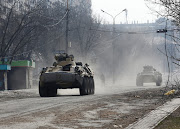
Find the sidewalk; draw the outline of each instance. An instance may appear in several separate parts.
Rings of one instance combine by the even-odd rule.
[[[142,118],[132,124],[131,124],[127,127],[124,129],[153,129],[155,127],[163,120],[168,116],[180,106],[180,98],[176,98],[172,99],[173,100],[167,102],[161,106],[154,110],[149,113]]]

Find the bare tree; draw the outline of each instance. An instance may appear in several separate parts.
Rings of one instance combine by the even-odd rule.
[[[180,1],[178,0],[144,0],[152,4],[157,5],[162,8],[160,9],[162,10],[157,10],[150,8],[150,9],[154,11],[161,16],[168,18],[166,17],[168,17],[174,20],[179,27],[180,23],[180,12],[179,14],[180,10]]]
[[[99,43],[100,38],[100,34],[99,30],[101,25],[101,19],[99,19],[96,17],[92,17],[90,12],[85,8],[83,4],[80,4],[80,7],[76,7],[73,9],[77,11],[74,12],[70,12],[70,33],[71,35],[70,40],[73,42],[72,46],[74,50],[79,56],[86,60],[87,56],[90,52],[94,51]]]
[[[34,54],[44,59],[48,62],[52,59],[53,53],[57,50],[61,49],[61,50],[65,48],[65,40],[66,22],[64,17],[66,16],[66,7],[64,3],[59,1],[53,2],[49,2],[46,0],[41,0],[33,6],[27,4],[22,6],[22,10],[17,12],[16,6],[17,2],[11,4],[11,8],[7,8],[6,14],[4,19],[1,19],[0,30],[1,35],[0,36],[0,56],[1,60],[6,58],[11,59],[30,59],[33,53]],[[69,41],[71,41],[73,46],[72,50],[77,53],[80,52],[79,55],[83,55],[86,57],[87,53],[88,53],[95,49],[99,41],[100,36],[100,32],[98,30],[102,22],[96,18],[91,16],[91,6],[84,1],[81,1],[78,5],[74,6],[70,6],[70,13],[69,22],[70,26],[68,32],[69,30]],[[23,8],[28,8],[27,10],[23,10]]]
[[[63,11],[62,6],[59,1],[59,5],[61,5],[60,11],[56,10],[59,6],[57,6],[57,3],[51,3],[51,6],[49,5],[50,3],[46,0],[42,0],[33,5],[33,6],[27,3],[23,4],[22,2],[22,4],[17,1],[10,3],[6,3],[9,5],[5,7],[2,3],[0,6],[2,8],[6,8],[5,13],[1,14],[2,19],[1,17],[0,28],[0,33],[3,35],[0,35],[0,56],[1,60],[8,59],[12,60],[13,58],[16,59],[30,59],[33,52],[38,53],[45,53],[44,56],[48,56],[45,49],[51,47],[47,46],[49,41],[53,40],[51,39],[57,40],[56,35],[61,33],[58,33],[63,29],[57,29],[62,27],[60,20],[56,17],[61,17],[63,16],[65,11]],[[55,49],[57,47],[51,44]],[[18,5],[19,8],[17,8],[17,3]]]
[[[178,71],[173,71],[172,67],[174,63],[174,65],[179,67],[180,59],[178,56],[179,56],[180,40],[179,36],[180,18],[180,1],[178,0],[145,0],[154,5],[158,5],[163,10],[154,10],[151,8],[154,11],[159,15],[163,17],[164,17],[165,20],[161,21],[164,22],[164,29],[157,31],[159,33],[164,33],[165,42],[164,47],[164,51],[160,50],[160,52],[164,54],[166,56],[167,60],[169,75],[168,73],[167,87],[169,84],[172,85],[172,89],[174,85],[173,83],[175,83],[176,86],[179,87],[179,80],[176,75],[180,72]],[[167,47],[171,46],[171,48],[170,49]]]
[[[23,10],[23,12],[19,11],[15,8],[17,3],[16,2],[12,3],[10,8],[6,8],[6,13],[2,15],[5,17],[1,20],[0,28],[1,26],[1,31],[2,35],[0,37],[0,57],[2,61],[6,58],[12,58],[19,51],[32,41],[35,40],[38,35],[37,32],[38,26],[38,22],[35,15],[33,14],[38,10],[34,9],[28,10]]]

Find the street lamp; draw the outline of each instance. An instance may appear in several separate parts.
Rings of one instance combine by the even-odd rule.
[[[121,14],[121,13],[125,11],[127,14],[127,9],[123,9],[121,12],[114,16],[105,11],[101,9],[102,12],[107,14],[108,15],[112,17],[113,21],[113,39],[112,43],[113,51],[113,65],[115,61],[115,39],[114,41],[115,35],[115,20],[117,16]],[[114,66],[112,66],[113,68],[112,75],[113,73],[113,85],[115,81],[114,74],[115,70],[114,72]]]
[[[69,43],[68,39],[69,33],[68,35],[69,29],[69,4],[68,0],[67,1],[67,5],[66,12],[67,10],[66,19],[66,40],[65,38],[66,46],[65,44],[66,48],[65,48],[67,55],[68,53],[68,41]]]

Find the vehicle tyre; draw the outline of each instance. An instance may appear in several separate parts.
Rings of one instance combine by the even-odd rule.
[[[143,83],[142,78],[141,80],[140,78],[136,80],[136,85],[139,86],[143,86]]]
[[[48,91],[47,87],[43,82],[39,81],[39,95],[42,97],[48,97]]]
[[[55,97],[57,94],[57,88],[52,85],[49,84],[47,88],[48,90],[48,97]]]
[[[88,94],[87,81],[87,77],[84,77],[83,80],[83,82],[80,88],[79,87],[80,95],[87,95]]]
[[[88,90],[89,92],[88,93],[89,95],[92,94],[92,89],[91,82],[91,78],[88,77]]]
[[[159,76],[157,81],[156,82],[156,86],[161,86],[162,80],[162,76]]]
[[[91,78],[92,86],[92,94],[96,93],[95,92],[94,80],[95,79]]]
[[[89,77],[87,77],[87,91],[88,89],[87,95],[90,95],[91,93],[91,82]]]
[[[93,94],[93,78],[91,77],[89,78],[90,82],[90,94]]]
[[[157,81],[156,84],[156,86],[161,86],[161,82],[159,81]]]
[[[88,95],[89,91],[89,81],[88,77],[85,77],[85,86],[84,84],[85,88],[85,95]]]

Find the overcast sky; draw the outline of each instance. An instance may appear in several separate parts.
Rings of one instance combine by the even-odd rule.
[[[150,22],[155,21],[156,17],[157,18],[147,7],[144,0],[92,0],[92,4],[93,14],[100,15],[100,17],[101,17],[110,23],[112,23],[112,18],[106,14],[102,12],[101,13],[101,9],[105,11],[114,16],[120,12],[124,9],[126,8],[128,11],[128,23],[132,23],[134,21],[141,23],[145,23],[148,21]],[[125,12],[121,13],[123,14],[118,15],[118,16],[116,19],[116,23],[125,23]]]

